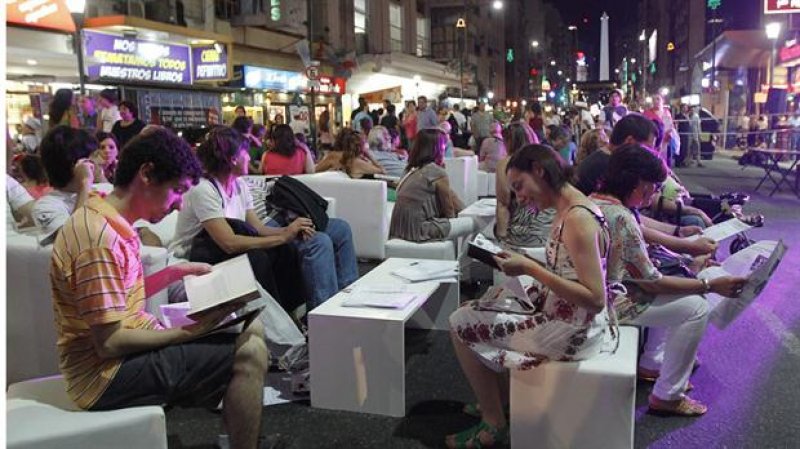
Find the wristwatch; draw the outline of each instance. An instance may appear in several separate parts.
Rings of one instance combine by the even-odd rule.
[[[710,282],[706,279],[702,278],[704,279],[698,279],[702,282],[703,286],[703,294],[708,293],[711,291],[711,287]]]

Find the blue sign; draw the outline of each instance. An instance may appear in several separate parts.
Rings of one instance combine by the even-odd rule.
[[[225,44],[215,44],[217,45],[198,46],[192,47],[192,54],[193,76],[194,81],[228,80],[228,57]]]
[[[307,79],[303,73],[251,66],[243,66],[244,86],[249,88],[258,89],[265,89],[290,91],[305,90],[307,83]]]

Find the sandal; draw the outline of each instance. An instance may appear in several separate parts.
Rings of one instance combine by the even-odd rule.
[[[501,429],[493,426],[482,420],[479,424],[456,434],[448,435],[445,440],[446,446],[451,449],[476,449],[489,448],[508,444],[509,440],[509,430],[508,425]],[[489,442],[484,442],[481,438],[481,434],[489,438]]]
[[[705,405],[698,401],[692,399],[685,395],[681,399],[673,401],[666,401],[658,398],[651,394],[649,397],[649,406],[648,413],[660,416],[672,416],[693,417],[700,416],[706,413],[708,409]]]

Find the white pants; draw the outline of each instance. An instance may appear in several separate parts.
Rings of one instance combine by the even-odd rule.
[[[647,369],[660,369],[660,375],[653,389],[653,394],[661,400],[676,400],[681,398],[692,371],[697,349],[706,329],[709,312],[708,301],[701,295],[659,295],[645,311],[629,323],[650,327],[649,334],[644,353],[640,360],[640,365]]]

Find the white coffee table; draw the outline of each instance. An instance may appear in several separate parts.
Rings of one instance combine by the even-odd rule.
[[[342,307],[342,301],[349,296],[347,292],[339,293],[309,313],[309,333],[311,405],[320,408],[378,414],[399,417],[405,416],[405,351],[404,330],[407,325],[414,328],[449,330],[449,315],[459,306],[459,284],[456,276],[441,280],[411,283],[391,274],[395,270],[414,263],[415,259],[390,258],[361,278],[353,285],[375,283],[405,283],[409,291],[416,293],[420,296],[403,309],[390,309],[359,307]],[[454,269],[457,262],[452,261]]]

